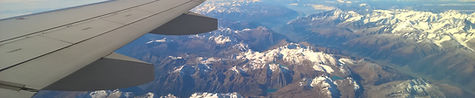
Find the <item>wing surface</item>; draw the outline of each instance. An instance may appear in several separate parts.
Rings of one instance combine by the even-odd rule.
[[[112,1],[93,4],[71,8],[24,16],[0,20],[0,98],[30,97],[37,91],[42,89],[63,90],[93,90],[119,88],[131,86],[144,83],[153,80],[153,75],[144,75],[153,73],[153,70],[145,70],[151,68],[152,65],[135,59],[113,53],[117,49],[143,35],[157,29],[173,20],[178,22],[177,17],[188,15],[190,19],[195,17],[202,18],[204,16],[196,15],[189,15],[189,10],[205,1],[206,0],[112,0]],[[206,31],[211,31],[212,29],[204,29],[197,31],[192,31],[200,29],[195,28],[182,32],[177,32],[170,30],[158,34],[169,34],[178,35],[202,33]],[[132,77],[140,75],[145,78],[137,78],[135,81],[107,85],[100,81],[109,81],[121,79],[125,77]],[[135,67],[144,72],[121,77],[121,75],[126,74],[125,69]],[[85,80],[81,87],[67,86],[73,84],[79,84],[71,80]],[[93,73],[97,75],[96,77],[87,77],[88,73]],[[212,21],[211,22],[201,21],[208,23],[217,22],[210,18],[204,18]],[[118,73],[116,74],[110,74],[104,72]],[[103,76],[112,76],[109,79]],[[181,28],[186,29],[186,25]],[[185,32],[195,32],[193,33],[183,33]],[[214,27],[217,25],[207,26]],[[105,80],[97,80],[103,78]],[[98,84],[90,84],[94,82]]]

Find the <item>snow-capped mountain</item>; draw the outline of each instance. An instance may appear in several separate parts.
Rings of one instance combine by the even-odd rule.
[[[375,87],[379,89],[372,90],[369,92],[374,92],[373,95],[379,97],[384,97],[401,98],[405,98],[424,97],[430,98],[437,97],[448,97],[443,94],[439,88],[440,87],[435,86],[427,81],[428,80],[418,79],[414,79],[410,80],[400,81],[395,81],[390,83],[377,86]]]
[[[383,31],[387,32],[404,37],[410,38],[415,40],[418,42],[431,42],[435,44],[440,47],[444,47],[441,43],[448,41],[454,41],[458,44],[472,51],[474,51],[471,46],[467,45],[469,41],[475,38],[475,30],[473,28],[475,21],[475,13],[467,14],[462,13],[453,10],[440,13],[424,12],[420,11],[404,10],[374,10],[373,12],[365,15],[362,19],[363,23],[366,24],[371,23],[380,26],[376,28],[384,28]]]
[[[287,27],[291,30],[289,34],[300,35],[304,35],[304,38],[295,38],[299,41],[307,41],[316,45],[331,47],[346,51],[350,54],[354,56],[368,57],[370,59],[391,63],[399,66],[394,67],[408,67],[407,69],[419,74],[422,74],[437,80],[449,79],[454,84],[471,85],[460,88],[472,89],[475,88],[475,83],[473,79],[468,79],[475,74],[475,60],[474,50],[475,48],[475,32],[474,25],[475,13],[468,13],[452,10],[438,13],[403,9],[357,11],[335,9],[334,10],[303,17],[290,21]],[[451,73],[451,75],[444,74]]]
[[[128,92],[129,90],[120,91],[116,90],[112,91],[100,91],[90,92],[89,95],[102,97],[113,96],[131,96],[147,98],[152,97],[168,98],[181,97],[259,97],[305,97],[318,96],[322,98],[339,97],[357,97],[366,96],[363,88],[371,90],[373,85],[377,83],[387,85],[397,85],[395,84],[387,84],[394,80],[402,80],[409,79],[391,71],[386,71],[391,68],[382,68],[378,65],[365,60],[358,59],[342,56],[321,51],[316,47],[303,43],[291,43],[283,41],[279,43],[275,43],[274,35],[264,34],[266,36],[247,36],[256,33],[264,33],[268,30],[263,27],[258,28],[235,30],[228,28],[221,28],[217,32],[223,33],[212,33],[208,35],[191,36],[183,37],[168,37],[164,38],[160,37],[146,38],[140,42],[138,49],[157,50],[161,50],[166,53],[179,47],[169,47],[174,44],[181,43],[187,43],[185,41],[204,42],[196,45],[205,46],[201,48],[211,49],[216,54],[204,55],[198,55],[192,51],[178,55],[172,53],[165,57],[161,52],[157,54],[153,53],[145,53],[142,59],[156,63],[157,80],[145,86],[131,89],[138,89],[143,92]],[[253,43],[273,43],[267,48],[251,48],[262,44],[251,45]],[[215,39],[230,39],[224,43]],[[199,48],[194,47],[189,49],[195,50]],[[208,47],[204,45],[214,45]],[[263,49],[258,51],[254,49]],[[141,47],[142,45],[149,48]],[[373,78],[376,76],[380,78]]]
[[[318,91],[322,91],[326,96],[336,97],[339,97],[339,93],[340,93],[336,87],[337,86],[333,81],[332,79],[327,76],[318,76],[311,80],[306,78],[304,78],[300,83],[299,81],[299,86],[305,86],[314,88],[318,87],[322,88]],[[356,86],[358,86],[357,83]]]
[[[459,12],[454,10],[451,10],[440,13],[438,13],[400,9],[388,10],[374,10],[365,12],[363,11],[360,13],[353,11],[343,11],[339,9],[335,9],[335,10],[323,13],[312,15],[308,17],[294,20],[288,23],[290,24],[294,23],[305,23],[308,25],[314,25],[331,24],[340,27],[346,28],[352,33],[356,35],[376,35],[378,34],[398,38],[402,38],[408,40],[413,40],[419,43],[432,43],[444,49],[444,42],[452,42],[461,46],[473,52],[473,40],[475,37],[475,31],[474,27],[475,19],[475,13],[468,14]],[[452,47],[457,45],[449,45],[445,44],[445,47]],[[336,33],[345,33],[343,32],[333,32]]]
[[[340,58],[344,60],[340,60],[332,55],[321,52],[315,52],[312,48],[298,44],[294,43],[289,43],[287,45],[263,52],[257,52],[250,50],[243,52],[236,56],[236,59],[243,59],[248,61],[248,65],[243,66],[239,69],[244,69],[245,71],[250,70],[266,68],[270,68],[270,70],[274,71],[278,71],[282,69],[287,70],[290,68],[280,65],[282,64],[274,64],[280,61],[293,64],[300,65],[310,65],[309,68],[313,68],[316,71],[322,72],[330,74],[335,73],[343,74],[344,75],[348,75],[348,69],[344,66],[345,62],[337,62],[347,60],[346,58]]]
[[[353,88],[355,82],[342,82],[345,81],[358,81],[351,78],[351,72],[348,68],[348,64],[353,64],[353,60],[318,51],[310,46],[302,44],[281,42],[284,39],[277,34],[269,33],[270,31],[264,27],[259,27],[255,28],[247,28],[239,30],[235,30],[228,28],[220,28],[216,33],[212,33],[205,35],[192,36],[176,38],[170,37],[164,38],[158,37],[154,37],[150,39],[146,38],[144,46],[149,47],[150,50],[159,50],[163,51],[157,54],[153,53],[147,57],[148,52],[143,58],[147,61],[156,62],[159,66],[157,69],[157,81],[151,84],[155,88],[150,88],[154,94],[161,96],[169,94],[176,96],[183,97],[192,96],[193,93],[200,92],[217,92],[221,93],[236,92],[244,96],[264,96],[274,92],[303,78],[312,79],[321,76],[332,78],[339,77],[343,77],[344,79],[333,80],[332,84],[342,84],[339,86],[334,85],[329,96],[351,95],[355,96],[355,88],[340,94],[338,87],[342,87]],[[170,50],[177,51],[171,47],[176,44],[185,43],[188,41],[197,42],[204,42],[194,44],[215,52],[214,54],[196,55],[195,51],[200,48],[195,47],[183,48],[192,50],[178,50],[183,51],[189,51],[184,55],[170,54]],[[314,86],[315,93],[328,88],[325,86]],[[145,48],[135,46],[134,48],[141,49]],[[170,55],[160,57],[160,55]],[[307,86],[298,86],[302,88]],[[192,55],[187,53],[194,53]],[[228,40],[223,42],[222,40]]]
[[[145,93],[147,94],[141,95],[135,95],[131,92],[123,92],[117,89],[113,90],[103,90],[93,91],[89,93],[89,96],[93,98],[118,98],[122,96],[122,97],[126,97],[126,98],[130,97],[139,98],[154,98],[155,94],[150,92]],[[167,98],[174,98],[172,97],[168,97],[164,96]]]
[[[245,6],[250,4],[253,3],[260,2],[260,0],[231,0],[233,1],[227,0],[208,0],[201,5],[193,9],[192,11],[205,14],[213,12],[222,13],[237,13],[242,12],[241,6]]]
[[[258,97],[287,98],[353,98],[368,97],[372,98],[391,97],[431,97],[462,96],[465,92],[461,89],[450,84],[432,83],[426,80],[414,77],[393,67],[389,67],[390,63],[403,62],[398,65],[407,65],[408,70],[415,70],[441,76],[448,74],[441,78],[465,83],[469,86],[474,83],[472,80],[474,59],[463,55],[470,55],[474,48],[473,32],[474,14],[452,11],[438,13],[410,10],[373,10],[371,5],[353,0],[326,0],[322,1],[308,0],[291,0],[289,5],[288,0],[208,0],[202,5],[197,7],[191,11],[220,19],[219,29],[210,33],[186,36],[169,36],[149,34],[116,51],[155,64],[155,81],[140,86],[115,90],[103,90],[88,92],[61,92],[59,96],[101,97],[176,98],[196,97],[203,98],[209,97],[218,98],[223,97],[227,98]],[[314,12],[316,8],[311,8],[307,14],[319,13],[304,17],[296,17],[303,14],[297,6],[310,7],[327,7],[335,10],[326,9]],[[296,41],[292,40],[295,36],[285,36],[281,34],[294,34],[303,37]],[[42,91],[38,96],[58,93],[54,91]],[[358,10],[350,10],[357,6]],[[389,60],[398,60],[393,62]]]
[[[284,6],[267,3],[263,3],[269,1],[259,0],[207,0],[207,1],[191,10],[191,11],[213,17],[218,19],[220,23],[220,26],[226,27],[230,27],[234,29],[244,29],[242,25],[240,26],[235,26],[238,25],[243,24],[247,26],[247,28],[254,28],[260,26],[279,24],[286,23],[287,21],[292,19],[298,15],[297,12]],[[278,15],[280,17],[274,17]]]
[[[329,96],[337,96],[346,95],[355,96],[355,91],[359,89],[360,85],[351,77],[351,72],[348,68],[348,64],[353,64],[354,61],[348,58],[344,58],[321,52],[317,52],[309,46],[293,43],[285,43],[276,48],[260,52],[249,49],[246,44],[241,43],[233,46],[235,49],[239,49],[240,52],[231,54],[231,56],[223,58],[219,58],[210,57],[206,58],[202,57],[194,58],[185,58],[188,63],[174,67],[174,69],[169,71],[169,78],[179,78],[185,76],[189,76],[195,81],[208,81],[212,83],[208,86],[215,87],[233,88],[230,92],[234,91],[247,96],[263,96],[270,92],[265,92],[268,90],[284,88],[288,85],[296,84],[291,81],[300,80],[300,82],[308,82],[308,86],[300,84],[299,88],[309,87],[314,88],[315,92],[320,92]],[[208,77],[212,77],[217,74],[226,77],[223,82],[219,82]],[[354,92],[346,92],[342,94],[339,89],[342,87],[347,87],[348,85]],[[239,90],[242,86],[255,92]],[[220,65],[227,62],[236,62],[231,65]],[[261,87],[249,87],[244,85],[261,85]],[[215,72],[223,69],[224,73],[217,73]]]
[[[222,33],[212,33],[204,35],[200,35],[173,37],[163,37],[160,35],[151,35],[139,39],[133,43],[133,47],[120,51],[132,51],[131,55],[135,55],[140,59],[151,62],[155,64],[156,80],[148,84],[131,88],[116,90],[104,90],[85,93],[88,95],[80,94],[80,96],[101,97],[131,97],[148,98],[157,97],[161,98],[190,97],[290,97],[310,97],[319,96],[320,98],[343,97],[361,97],[365,96],[365,89],[370,89],[375,83],[384,84],[393,81],[388,79],[404,80],[408,78],[401,78],[397,72],[385,71],[391,68],[380,68],[379,65],[372,63],[371,67],[356,67],[368,65],[369,61],[343,56],[326,52],[319,47],[312,46],[307,43],[295,43],[287,42],[277,34],[272,33],[264,27],[259,27],[255,28],[250,28],[234,30],[229,28],[221,28],[217,31]],[[230,39],[224,43],[220,43],[222,39]],[[214,51],[211,55],[208,51]],[[195,43],[193,44],[183,44],[185,43]],[[141,51],[133,50],[140,49]]]

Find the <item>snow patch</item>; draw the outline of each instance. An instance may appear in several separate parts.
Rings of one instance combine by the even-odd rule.
[[[235,66],[234,66],[229,70],[231,70],[237,74],[245,73],[245,72],[242,68]]]
[[[353,64],[356,62],[354,60],[346,58],[340,58],[338,61],[339,63],[344,64]]]
[[[148,93],[142,96],[134,97],[135,98],[154,98],[154,93],[148,92]]]
[[[347,23],[359,21],[363,18],[363,16],[356,12],[352,11],[348,11],[348,14],[350,14],[344,17],[348,18],[342,23]]]
[[[93,98],[104,98],[108,96],[108,93],[104,90],[98,90],[100,91],[95,91],[90,93],[89,95]]]
[[[213,93],[204,92],[200,93],[195,93],[190,96],[190,98],[245,98],[239,94],[235,92],[231,93]]]
[[[332,66],[336,67],[338,63],[335,58],[331,54],[327,54],[322,52],[317,52],[313,51],[310,47],[299,45],[301,44],[289,43],[291,44],[274,49],[263,52],[258,52],[250,50],[247,51],[240,54],[236,56],[236,59],[242,59],[249,60],[249,67],[254,70],[257,69],[261,69],[266,67],[264,66],[269,66],[269,63],[272,63],[278,60],[282,60],[293,64],[301,65],[305,65],[306,64],[302,64],[306,61],[310,61],[311,62],[313,66],[312,66],[316,71],[320,71],[330,73],[336,72],[335,71]]]
[[[114,90],[101,90],[90,92],[89,95],[91,98],[120,98],[121,96],[125,97],[129,98],[127,97],[142,98],[154,98],[154,94],[155,93],[149,92],[144,95],[138,96],[134,96],[132,92],[121,92],[120,90],[116,89]],[[165,97],[168,98],[170,97]]]
[[[169,94],[165,96],[160,96],[160,98],[179,98],[177,97],[176,96],[172,94]]]
[[[353,84],[354,90],[358,90],[360,87],[357,82],[352,79],[351,77],[348,77],[345,79],[349,80],[349,84]]]
[[[164,39],[156,40],[152,40],[147,42],[146,44],[155,43],[162,43],[167,41],[167,38],[162,38]]]
[[[332,79],[327,76],[318,76],[314,78],[310,80],[311,79],[304,78],[299,82],[299,86],[306,86],[314,88],[320,88],[322,89],[318,91],[326,92],[325,93],[329,96],[331,96],[335,94],[339,94],[338,88],[336,87],[337,85]]]
[[[246,29],[241,30],[241,32],[250,31],[252,30],[248,28],[244,28]]]
[[[278,64],[269,64],[269,69],[273,72],[281,71],[280,70],[280,65]]]
[[[248,45],[247,45],[243,43],[241,43],[234,45],[233,48],[238,49],[241,51],[248,51],[249,49]]]
[[[319,87],[322,89],[320,90],[324,92],[329,96],[331,96],[340,92],[338,90],[337,88],[332,79],[331,79],[327,76],[318,76],[316,77],[315,78],[311,80],[310,86],[313,87]]]
[[[174,60],[183,59],[183,57],[179,57],[169,56],[168,57]]]
[[[213,40],[214,40],[216,44],[224,44],[231,41],[229,37],[228,36],[218,35],[219,36],[214,37],[216,36],[212,36],[208,39]]]
[[[216,62],[221,61],[221,59],[212,57],[208,58],[199,57],[197,58],[198,60],[201,64],[207,64],[205,65],[210,64]]]
[[[176,73],[181,71],[184,67],[185,66],[182,66],[178,67],[174,68],[173,74],[174,73]]]

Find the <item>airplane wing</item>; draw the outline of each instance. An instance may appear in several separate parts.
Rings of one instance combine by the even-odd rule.
[[[30,97],[40,90],[56,90],[83,91],[109,89],[123,88],[137,85],[149,82],[154,79],[153,66],[148,63],[119,54],[113,52],[117,49],[126,44],[147,33],[174,35],[178,35],[195,34],[207,32],[217,29],[217,19],[199,15],[188,11],[206,0],[113,0],[111,1],[98,3],[30,15],[11,18],[0,20],[0,98],[17,98]]]

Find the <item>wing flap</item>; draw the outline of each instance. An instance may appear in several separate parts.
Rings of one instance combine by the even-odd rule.
[[[155,29],[151,32],[150,33],[156,34],[175,35],[183,35],[196,34],[208,32],[212,31],[217,29],[218,22],[217,19],[190,12],[183,14],[182,15],[163,25]]]
[[[68,76],[44,88],[44,90],[55,90],[78,91],[86,91],[99,90],[112,89],[123,88],[137,85],[149,82],[154,79],[154,71],[153,65],[139,60],[124,56],[119,54],[113,53],[113,54],[98,60],[92,63]]]

